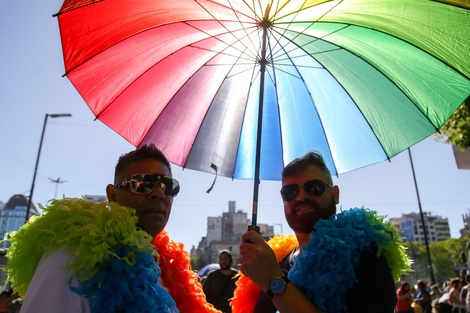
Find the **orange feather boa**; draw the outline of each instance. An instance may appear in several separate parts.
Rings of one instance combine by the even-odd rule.
[[[222,312],[214,308],[212,304],[208,303],[202,289],[202,285],[199,281],[197,273],[193,271],[190,262],[189,253],[184,250],[184,246],[181,242],[176,242],[170,239],[167,231],[163,231],[154,239],[154,244],[158,252],[161,271],[161,277],[163,281],[163,285],[167,290],[176,303],[180,313],[191,313],[195,312],[202,313],[220,313]]]

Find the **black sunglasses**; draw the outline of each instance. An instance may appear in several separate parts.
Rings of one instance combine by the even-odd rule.
[[[304,191],[314,196],[319,197],[324,193],[325,189],[325,185],[330,187],[334,187],[328,183],[318,179],[314,179],[316,180],[311,180],[306,182],[302,185],[304,189]],[[290,184],[282,187],[280,191],[282,199],[287,202],[292,201],[296,197],[300,190],[301,185],[294,184]]]
[[[131,191],[137,194],[148,194],[152,192],[157,184],[157,182],[164,192],[165,195],[169,196],[174,197],[178,194],[180,190],[180,186],[178,181],[171,177],[165,176],[162,174],[133,174],[130,179],[125,179],[122,181],[115,184],[116,187],[122,189],[129,185]]]

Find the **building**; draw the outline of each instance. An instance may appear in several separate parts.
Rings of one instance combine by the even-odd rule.
[[[84,195],[83,198],[94,202],[96,203],[103,202],[107,201],[107,196],[103,195]]]
[[[26,210],[28,203],[28,199],[26,196],[19,194],[12,196],[6,204],[1,203],[0,208],[0,238],[4,238],[4,236],[7,232],[16,231],[23,225],[25,224],[26,216]],[[39,211],[33,203],[31,203],[30,214],[33,215],[39,215]],[[6,242],[0,243],[0,248],[7,248],[10,244]]]
[[[409,214],[402,214],[402,216],[398,218],[391,218],[390,221],[396,228],[400,230],[404,239],[411,242],[417,242],[421,244],[425,244],[425,237],[420,213],[411,213]],[[451,238],[450,229],[448,219],[432,214],[428,212],[423,212],[424,219],[428,243],[440,242]]]
[[[9,201],[6,203],[0,201],[0,238],[4,238],[4,236],[7,232],[16,231],[25,223],[26,210],[28,202],[28,199],[25,195],[18,194],[11,197]],[[90,200],[94,202],[98,202],[107,201],[106,196],[100,195],[84,195],[83,198]],[[34,215],[39,215],[40,213],[36,206],[32,202],[30,212],[31,216]],[[5,242],[0,243],[0,248],[8,248],[9,244]]]
[[[468,236],[470,236],[470,214],[468,213],[464,214],[462,216],[464,227],[464,228],[460,230],[461,237]],[[470,209],[468,209],[469,211],[470,213]]]
[[[191,250],[191,256],[196,257],[201,257],[206,264],[217,263],[219,253],[223,250],[227,250],[232,251],[232,256],[235,263],[238,263],[239,255],[239,247],[242,240],[242,236],[247,230],[251,222],[248,218],[247,213],[236,209],[236,201],[228,201],[228,212],[223,212],[222,216],[212,217],[207,217],[207,235],[201,239],[197,248],[193,247]],[[263,224],[258,224],[261,233],[266,240],[275,235],[274,234],[274,226]]]
[[[470,147],[463,151],[460,151],[458,147],[454,145],[452,145],[454,155],[458,169],[470,169]]]

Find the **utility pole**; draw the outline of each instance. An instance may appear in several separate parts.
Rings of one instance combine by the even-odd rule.
[[[54,199],[57,199],[58,184],[63,183],[68,181],[66,180],[61,180],[60,177],[55,180],[51,178],[48,179],[51,181],[51,182],[56,184],[55,191]]]

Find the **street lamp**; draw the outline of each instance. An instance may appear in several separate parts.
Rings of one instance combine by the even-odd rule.
[[[428,239],[427,234],[427,230],[421,204],[418,188],[412,157],[410,148],[408,148],[408,152],[410,160],[411,166],[417,197],[422,226],[424,233],[424,238],[427,255],[428,260],[429,272],[432,284],[436,283],[433,269],[432,265],[431,256],[430,252]]]
[[[280,223],[273,223],[273,225],[277,225],[280,226],[281,234],[282,236],[283,234],[283,225]]]
[[[39,147],[34,173],[33,178],[30,194],[27,206],[25,219],[25,223],[28,221],[30,213],[30,209],[31,207],[33,194],[38,166],[39,161],[40,157],[43,140],[46,126],[48,117],[54,118],[65,117],[70,117],[73,115],[66,113],[68,114],[46,114],[45,117]]]

